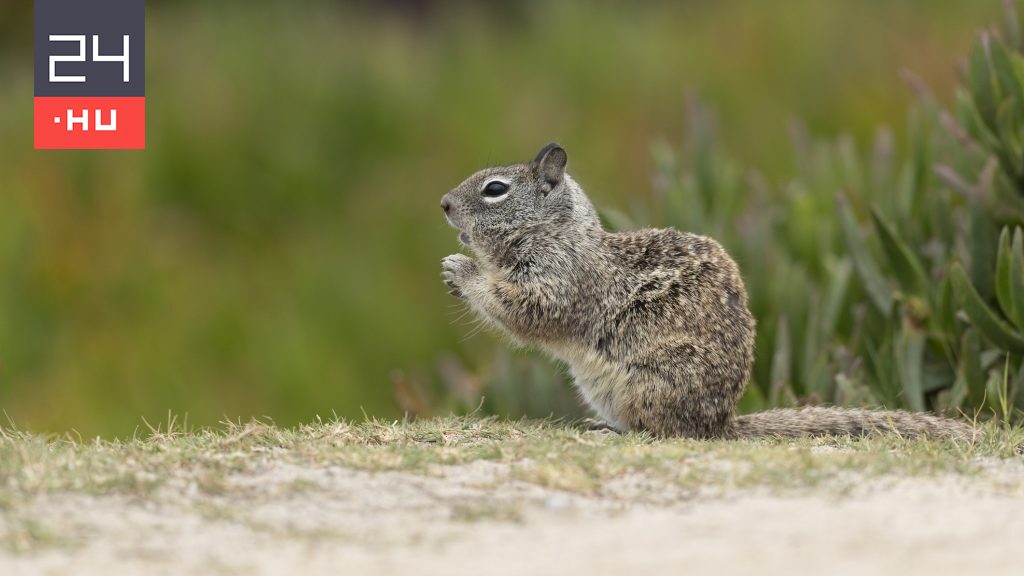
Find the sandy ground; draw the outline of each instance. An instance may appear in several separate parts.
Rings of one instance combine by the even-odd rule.
[[[31,505],[32,517],[61,540],[30,553],[0,552],[0,575],[234,574],[519,574],[833,574],[1022,574],[1024,533],[1024,494],[1018,493],[1024,462],[995,461],[984,475],[907,480],[874,479],[843,495],[826,489],[784,496],[760,489],[721,493],[684,492],[636,475],[610,481],[596,494],[568,493],[516,480],[508,465],[485,462],[434,469],[432,475],[360,471],[337,467],[309,469],[279,462],[257,473],[228,478],[222,495],[199,489],[193,481],[172,482],[155,497],[140,498],[73,495],[39,498]]]

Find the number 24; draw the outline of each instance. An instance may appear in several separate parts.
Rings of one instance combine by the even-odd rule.
[[[86,62],[86,56],[85,44],[86,40],[86,35],[49,35],[48,39],[52,42],[78,42],[79,48],[77,55],[51,55],[49,59],[49,82],[86,82],[86,76],[65,76],[57,75],[55,69],[57,62]],[[123,82],[129,83],[129,35],[123,35],[123,53],[119,55],[99,55],[99,42],[98,35],[92,35],[92,61],[97,62],[121,62],[123,67]]]

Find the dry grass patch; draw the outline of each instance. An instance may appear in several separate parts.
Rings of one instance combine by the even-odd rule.
[[[70,495],[125,498],[140,502],[177,502],[208,521],[239,522],[248,503],[281,499],[334,497],[320,481],[301,475],[267,482],[265,473],[285,467],[300,471],[358,470],[378,474],[401,474],[464,483],[465,488],[487,493],[500,491],[512,483],[589,498],[647,501],[715,496],[742,490],[763,490],[778,494],[817,490],[842,495],[854,492],[870,478],[902,479],[942,475],[968,478],[984,475],[994,491],[1018,495],[1024,492],[1022,475],[991,473],[1023,460],[1014,451],[1024,440],[1022,430],[988,427],[983,439],[973,445],[889,437],[743,441],[657,440],[643,434],[605,434],[586,431],[569,423],[538,420],[507,421],[495,418],[451,417],[403,422],[370,421],[358,423],[336,420],[283,429],[265,422],[226,423],[220,428],[187,430],[175,426],[174,420],[142,437],[110,441],[41,436],[10,429],[0,430],[0,545],[15,552],[75,543],[75,539],[33,517],[34,503]],[[501,500],[451,501],[448,517],[463,521],[493,520],[518,522],[521,518],[520,495]],[[464,473],[472,466],[488,466],[486,475]],[[304,532],[286,527],[282,533]]]

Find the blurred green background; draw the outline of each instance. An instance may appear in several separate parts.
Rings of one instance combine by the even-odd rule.
[[[145,151],[32,151],[31,3],[0,1],[0,407],[20,428],[123,436],[174,411],[196,425],[261,415],[285,425],[327,415],[392,417],[470,407],[488,395],[486,410],[510,414],[579,413],[559,368],[507,350],[487,333],[467,337],[475,328],[439,281],[439,258],[459,248],[437,205],[441,195],[480,166],[528,160],[546,141],[559,140],[570,152],[570,169],[602,207],[633,213],[655,195],[655,152],[662,144],[681,149],[694,117],[687,115],[688,95],[696,95],[716,110],[716,138],[732,157],[774,183],[785,184],[798,163],[790,137],[796,118],[815,136],[847,134],[858,145],[872,141],[880,124],[892,126],[895,146],[902,148],[913,94],[899,74],[909,69],[944,102],[951,102],[960,64],[979,28],[1000,21],[1000,1],[900,1],[737,0],[673,2],[221,2],[147,1],[147,147]],[[489,388],[497,373],[513,376],[521,386],[513,391]]]

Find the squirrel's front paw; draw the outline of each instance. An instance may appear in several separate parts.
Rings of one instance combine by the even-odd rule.
[[[475,261],[471,258],[463,254],[453,254],[442,259],[442,275],[444,279],[444,284],[450,288],[450,294],[460,298],[464,297],[464,291],[465,283],[469,278],[477,273],[477,267]]]

